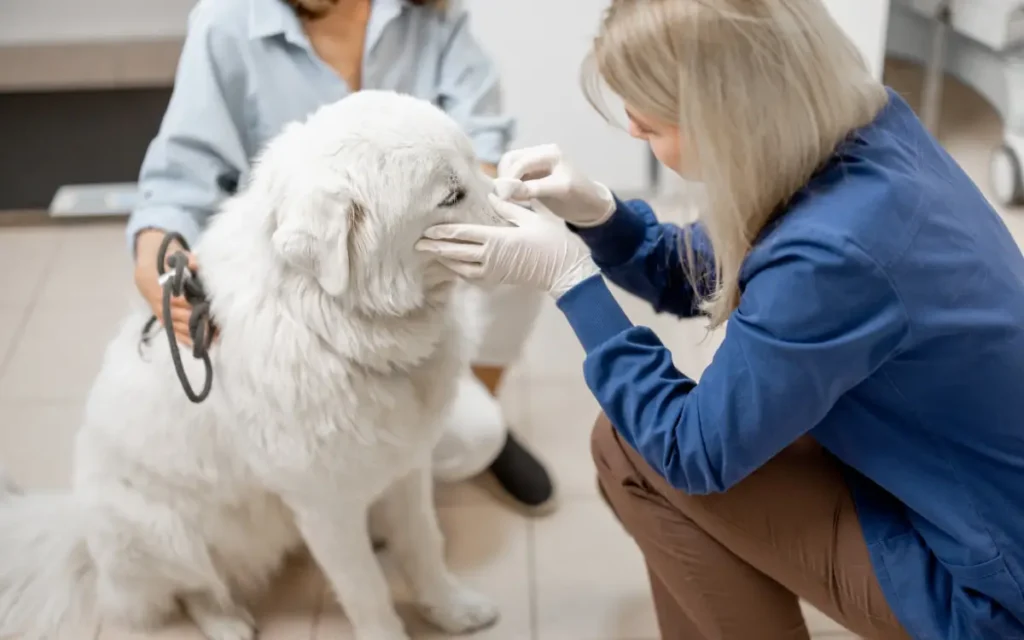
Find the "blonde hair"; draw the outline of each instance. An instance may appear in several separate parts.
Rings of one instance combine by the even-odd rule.
[[[584,88],[592,105],[601,110],[601,80],[630,107],[645,115],[679,125],[683,152],[696,159],[704,189],[700,217],[714,251],[714,292],[702,303],[713,327],[721,325],[740,302],[739,271],[759,234],[793,195],[802,188],[852,130],[870,123],[887,103],[885,87],[872,77],[858,51],[819,0],[612,0],[584,70]],[[689,239],[684,250],[692,281],[701,278]]]

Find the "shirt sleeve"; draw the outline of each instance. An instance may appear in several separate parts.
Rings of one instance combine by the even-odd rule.
[[[812,240],[794,240],[771,247],[771,257],[749,274],[739,308],[730,317],[725,339],[698,384],[674,367],[670,353],[648,328],[632,326],[599,277],[582,282],[558,302],[586,349],[585,378],[606,413],[623,437],[671,485],[692,495],[726,491],[821,422],[842,396],[853,390],[899,349],[909,329],[902,303],[881,268],[854,245],[822,235]]]
[[[237,45],[193,18],[179,61],[172,95],[157,135],[147,149],[140,172],[139,183],[139,202],[129,218],[126,232],[130,250],[134,253],[135,239],[140,231],[149,228],[178,232],[193,245],[221,200],[233,191],[248,160],[241,134],[241,109],[244,93],[239,74],[232,66],[237,65]]]
[[[667,312],[680,317],[692,317],[700,314],[700,301],[712,291],[714,286],[713,254],[706,234],[698,223],[683,227],[659,223],[651,207],[645,202],[638,200],[624,202],[616,199],[616,210],[608,221],[599,226],[589,228],[571,227],[590,248],[595,262],[608,279],[625,290],[649,302],[658,313]],[[687,249],[688,245],[692,251],[692,268]]]
[[[476,41],[470,30],[468,10],[453,7],[446,19],[449,27],[448,38],[442,54],[439,73],[439,98],[441,108],[460,124],[472,140],[475,153],[481,162],[497,165],[514,134],[514,120],[504,112],[499,73],[497,67]]]

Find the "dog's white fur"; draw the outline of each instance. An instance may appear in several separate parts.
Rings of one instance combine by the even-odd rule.
[[[140,348],[145,312],[128,318],[108,348],[77,437],[73,491],[65,496],[21,495],[9,488],[0,499],[0,633],[53,639],[59,628],[83,624],[94,615],[137,628],[160,624],[181,605],[210,640],[249,640],[256,631],[243,603],[265,586],[288,553],[305,543],[328,578],[361,640],[406,639],[367,532],[368,509],[378,502],[389,545],[424,615],[447,632],[466,632],[495,622],[496,606],[464,586],[446,569],[433,504],[428,460],[468,354],[452,275],[413,249],[425,228],[444,221],[498,222],[485,197],[492,185],[477,167],[469,142],[453,121],[429,103],[388,92],[363,91],[346,98],[289,127],[262,152],[245,191],[227,202],[195,249],[221,336],[213,348],[214,392],[204,404],[190,404],[176,379],[162,333]],[[203,370],[185,353],[188,375],[198,386]],[[452,207],[451,193],[461,190],[466,197]]]

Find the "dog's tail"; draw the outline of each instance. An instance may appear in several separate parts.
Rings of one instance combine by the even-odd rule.
[[[24,495],[0,468],[0,638],[12,637],[30,639],[56,638],[73,629],[81,629],[92,622],[95,606],[96,571],[84,539],[87,511],[71,494]]]

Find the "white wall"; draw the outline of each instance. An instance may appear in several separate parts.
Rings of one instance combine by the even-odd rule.
[[[580,66],[597,30],[602,13],[607,4],[605,0],[465,0],[470,11],[473,31],[501,68],[507,104],[520,122],[516,145],[521,146],[554,142],[559,144],[574,164],[589,175],[620,191],[641,190],[647,188],[647,153],[644,145],[628,137],[624,131],[606,122],[586,101],[580,87]]]
[[[835,19],[844,29],[861,51],[876,77],[882,78],[890,4],[890,0],[824,0],[824,4],[828,7]]]

